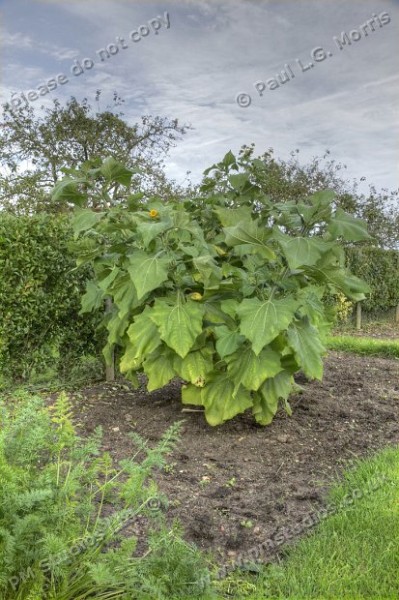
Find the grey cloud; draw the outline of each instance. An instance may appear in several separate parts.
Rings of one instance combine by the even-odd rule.
[[[126,100],[124,112],[132,122],[142,114],[161,114],[191,122],[194,128],[173,151],[167,165],[170,174],[180,180],[189,169],[198,180],[203,169],[220,158],[230,147],[236,152],[242,144],[254,141],[260,153],[272,145],[278,156],[288,157],[290,150],[301,148],[306,159],[332,148],[334,158],[348,164],[348,177],[365,175],[379,185],[393,187],[398,185],[396,168],[398,117],[397,111],[399,78],[397,74],[399,3],[387,0],[344,1],[340,0],[268,0],[191,0],[163,4],[117,1],[59,3],[59,41],[50,35],[26,57],[18,54],[18,71],[5,70],[5,86],[9,89],[18,84],[21,89],[28,89],[68,65],[68,60],[89,56],[95,60],[97,50],[114,41],[117,36],[125,37],[130,46],[80,77],[71,79],[70,84],[58,92],[65,95],[93,96],[99,86],[108,94],[117,89]],[[306,62],[317,45],[332,51],[333,56],[318,64],[310,72],[300,73],[297,65],[294,78],[278,89],[266,92],[262,98],[255,91],[254,82],[272,77],[288,63],[294,65],[297,58]],[[357,28],[374,14],[386,10],[392,17],[391,23],[339,51],[332,37]],[[127,40],[129,31],[166,10],[170,13],[171,29],[164,29],[134,45]],[[34,48],[35,28],[13,31],[8,38],[8,51],[20,48]],[[234,95],[242,91],[252,95],[252,105],[245,110],[237,106]],[[28,6],[31,12],[42,10],[42,4],[33,2]],[[44,56],[53,60],[51,67],[42,61]],[[11,0],[4,1],[4,12]],[[12,23],[8,20],[7,27],[12,31]]]

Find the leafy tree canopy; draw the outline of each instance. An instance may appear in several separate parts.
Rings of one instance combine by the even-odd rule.
[[[120,161],[135,172],[132,184],[139,186],[150,196],[156,190],[158,195],[165,197],[176,194],[176,187],[173,182],[168,182],[163,169],[163,158],[174,144],[187,130],[188,126],[181,126],[176,119],[172,120],[157,116],[143,116],[138,123],[131,125],[124,120],[123,113],[114,111],[123,101],[115,93],[113,106],[103,110],[94,110],[87,99],[80,102],[72,97],[63,107],[58,100],[54,100],[53,107],[36,111],[31,107],[15,110],[8,104],[4,105],[0,133],[0,208],[19,213],[26,213],[42,211],[58,212],[67,210],[68,204],[51,200],[49,191],[69,169],[74,169],[94,161],[110,157]],[[117,189],[112,201],[118,202]],[[101,94],[98,90],[96,98],[98,103]],[[90,206],[91,200],[89,196],[86,203]]]
[[[343,175],[346,166],[330,158],[330,152],[326,151],[324,156],[315,158],[306,164],[299,161],[299,150],[292,152],[289,160],[276,159],[272,148],[258,157],[254,157],[254,144],[242,146],[234,164],[230,165],[238,172],[241,168],[247,171],[250,182],[256,184],[270,200],[277,203],[291,201],[300,202],[306,197],[318,191],[329,188],[335,191],[334,205],[341,208],[352,215],[366,221],[370,237],[367,243],[387,248],[399,248],[399,200],[398,191],[378,190],[370,184],[368,194],[361,193],[357,182],[350,183]],[[205,195],[212,191],[226,192],[233,187],[225,171],[218,164],[207,170],[201,186],[202,191]]]

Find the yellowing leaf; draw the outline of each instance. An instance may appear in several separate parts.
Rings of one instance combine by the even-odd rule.
[[[220,424],[227,420],[232,418],[238,414],[243,412],[252,405],[251,393],[242,387],[234,394],[234,384],[228,376],[224,375],[220,375],[201,390],[201,397],[202,403],[205,407],[205,415],[208,423],[213,426]]]
[[[182,391],[182,403],[185,404],[200,406],[202,405],[201,392],[201,388],[190,384],[183,386]]]
[[[213,362],[211,357],[202,355],[204,354],[200,351],[195,351],[188,354],[182,360],[180,357],[176,357],[174,364],[175,369],[182,379],[190,382],[199,387],[203,387],[206,382],[207,376],[213,369]]]
[[[142,362],[142,357],[138,356],[137,349],[134,345],[128,344],[122,357],[120,361],[119,368],[121,373],[125,373],[129,371],[133,371],[139,368]]]

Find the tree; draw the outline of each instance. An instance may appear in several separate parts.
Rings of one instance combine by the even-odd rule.
[[[300,201],[311,194],[327,188],[335,190],[334,205],[341,208],[356,217],[365,220],[371,237],[367,243],[387,248],[399,248],[399,204],[398,191],[378,190],[370,184],[368,194],[359,192],[359,182],[350,183],[343,175],[346,166],[330,158],[330,152],[327,150],[323,157],[314,157],[309,163],[302,164],[299,160],[299,150],[292,152],[289,160],[276,159],[272,148],[258,157],[254,157],[254,144],[242,146],[237,159],[237,168],[247,169],[251,181],[255,184],[274,202]],[[202,190],[205,195],[211,192],[223,192],[232,188],[223,170],[207,170],[202,183]]]
[[[321,302],[327,293],[341,291],[357,302],[363,299],[368,286],[345,270],[342,241],[358,242],[369,238],[364,223],[334,206],[334,192],[330,190],[315,193],[299,201],[272,202],[252,179],[253,161],[248,169],[240,168],[234,155],[230,151],[220,163],[211,168],[216,181],[226,180],[229,190],[200,196],[198,202],[171,200],[167,203],[154,199],[145,207],[129,195],[125,202],[98,212],[85,208],[76,209],[73,221],[79,265],[92,264],[96,276],[88,284],[81,309],[88,312],[99,307],[105,297],[112,297],[113,309],[107,316],[108,341],[104,351],[105,359],[110,359],[115,344],[121,347],[120,370],[138,386],[137,372],[143,371],[148,378],[148,391],[161,388],[176,376],[184,379],[182,399],[184,403],[204,406],[206,419],[214,426],[250,408],[259,424],[271,423],[281,401],[289,413],[288,397],[294,386],[294,373],[301,369],[310,378],[322,378],[323,333],[329,328],[329,309]],[[116,186],[124,185],[128,190],[133,173],[111,158],[90,172],[73,174],[56,185],[55,195],[58,200],[64,196],[80,205],[84,189],[101,189],[101,203],[106,205]],[[322,230],[324,234],[317,236],[313,232]]]
[[[178,121],[160,117],[143,116],[138,124],[130,125],[123,119],[123,112],[116,113],[109,107],[103,111],[95,111],[86,98],[80,103],[73,97],[63,106],[55,99],[51,108],[43,109],[38,115],[31,106],[15,110],[8,104],[4,105],[0,133],[0,207],[19,213],[26,213],[44,210],[48,212],[66,211],[69,204],[51,201],[49,192],[68,169],[75,169],[84,164],[95,164],[106,157],[111,157],[136,171],[132,182],[135,187],[139,186],[149,197],[155,192],[164,197],[177,192],[173,182],[168,182],[164,172],[162,158],[182,135],[187,131],[188,126],[180,126]],[[121,104],[121,99],[115,93],[113,109]],[[118,202],[117,189],[113,201]],[[100,99],[100,92],[97,92],[96,100]]]

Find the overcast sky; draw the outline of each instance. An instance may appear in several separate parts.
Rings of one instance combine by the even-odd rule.
[[[230,149],[236,153],[241,145],[255,142],[258,154],[272,147],[277,157],[288,158],[290,151],[299,148],[303,162],[329,149],[333,158],[346,164],[348,178],[366,177],[368,182],[391,189],[399,187],[398,153],[399,115],[399,0],[240,0],[191,0],[159,3],[119,0],[106,1],[90,0],[0,0],[1,42],[1,102],[9,100],[44,85],[49,78],[65,75],[64,83],[45,96],[44,100],[58,99],[64,101],[71,96],[93,100],[97,89],[104,90],[104,108],[115,89],[125,100],[123,110],[130,123],[145,114],[168,116],[193,127],[166,160],[168,174],[179,181],[184,179],[186,170],[191,170],[193,181],[198,181],[203,170],[222,157]],[[90,69],[79,75],[70,73],[75,59],[82,63],[84,58]],[[349,41],[340,48],[339,40],[346,32]],[[101,61],[98,51],[108,47],[109,59],[103,51]],[[239,107],[236,94],[242,103],[251,103],[246,107]],[[32,106],[43,104],[41,99],[31,101]],[[278,73],[286,81],[283,85],[276,77]]]

